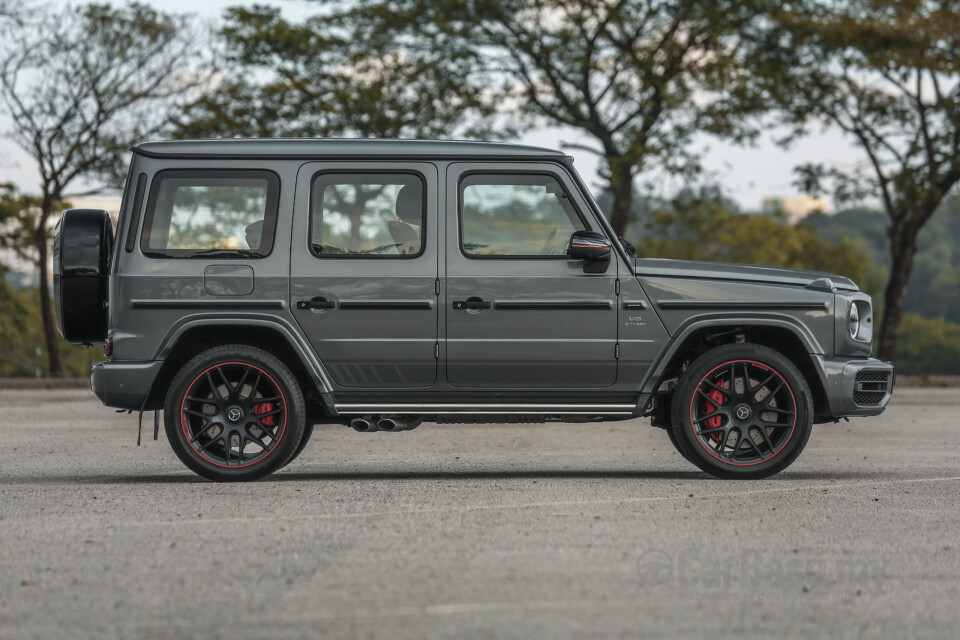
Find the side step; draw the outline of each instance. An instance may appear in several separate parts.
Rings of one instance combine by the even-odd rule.
[[[623,416],[633,416],[636,406],[632,404],[594,404],[590,405],[580,404],[334,404],[337,415],[393,414],[442,415],[598,415]]]

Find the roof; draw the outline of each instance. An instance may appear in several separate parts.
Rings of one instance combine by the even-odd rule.
[[[552,149],[514,144],[468,141],[377,139],[289,138],[265,138],[261,139],[221,139],[154,141],[142,143],[131,148],[136,153],[149,157],[286,157],[309,158],[349,157],[456,158],[536,158],[556,160],[566,158],[566,154]]]

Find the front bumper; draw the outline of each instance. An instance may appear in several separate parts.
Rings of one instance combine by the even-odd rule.
[[[870,416],[882,413],[890,399],[895,382],[895,368],[893,364],[872,358],[860,359],[846,359],[817,356],[828,402],[833,418],[852,416]]]
[[[91,388],[104,405],[122,409],[141,410],[163,363],[162,361],[131,362],[106,362],[97,362],[91,366]]]

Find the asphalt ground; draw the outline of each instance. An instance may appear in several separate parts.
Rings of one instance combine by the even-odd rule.
[[[0,394],[0,638],[387,638],[926,637],[957,638],[960,618],[960,389],[900,389],[883,416],[816,427],[806,450],[791,468],[771,480],[744,482],[714,480],[692,467],[673,450],[665,433],[641,421],[588,425],[425,425],[411,432],[360,434],[342,427],[320,427],[302,456],[279,474],[255,484],[217,484],[202,480],[182,467],[163,438],[136,446],[136,418],[102,407],[87,390],[8,390]]]

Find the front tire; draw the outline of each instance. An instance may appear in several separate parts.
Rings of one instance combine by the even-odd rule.
[[[811,392],[803,376],[791,361],[775,350],[755,344],[731,344],[714,348],[696,359],[681,376],[672,401],[672,420],[673,440],[683,456],[709,474],[722,478],[737,479],[757,479],[771,476],[786,468],[797,458],[805,446],[812,430],[813,408]]]
[[[305,409],[302,391],[295,377],[281,361],[263,350],[243,345],[228,345],[207,350],[189,361],[173,379],[165,403],[165,427],[168,439],[176,455],[197,474],[214,481],[241,481],[257,479],[276,471],[292,459],[304,435]]]

